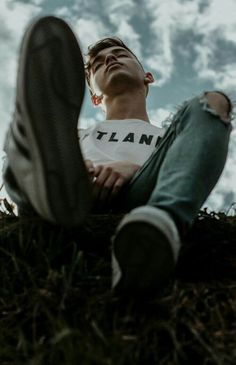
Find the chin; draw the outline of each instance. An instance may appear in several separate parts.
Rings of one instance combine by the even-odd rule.
[[[137,87],[137,76],[135,77],[131,74],[126,71],[122,70],[114,70],[117,72],[112,72],[107,79],[106,88],[106,90],[111,90],[113,93],[115,89],[122,92],[123,90],[127,90],[127,86],[129,89],[131,85],[136,85]]]

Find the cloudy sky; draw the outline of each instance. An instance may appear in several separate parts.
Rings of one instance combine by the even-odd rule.
[[[35,17],[51,14],[59,16],[69,23],[77,35],[84,53],[87,46],[101,38],[112,35],[119,36],[136,54],[140,59],[145,69],[152,72],[156,81],[149,92],[148,107],[149,115],[152,123],[161,126],[162,121],[180,104],[185,100],[205,90],[220,89],[228,93],[235,102],[236,98],[236,0],[83,0],[0,0],[0,124],[1,128],[0,139],[1,147],[14,108],[15,84],[19,46],[24,31],[28,23]],[[215,210],[227,210],[236,199],[236,133],[234,130],[232,134],[228,160],[223,175],[205,205]],[[90,105],[88,93],[80,119],[80,124],[84,127],[97,123],[103,119],[103,113]]]

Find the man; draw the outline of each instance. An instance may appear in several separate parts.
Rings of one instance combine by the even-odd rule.
[[[18,205],[20,212],[35,211],[49,221],[67,226],[79,225],[90,211],[120,211],[129,212],[121,222],[113,239],[112,248],[113,288],[131,292],[142,293],[162,288],[171,277],[178,257],[181,238],[191,226],[199,210],[221,175],[227,156],[229,138],[232,127],[230,123],[232,106],[228,97],[221,92],[205,92],[184,103],[175,115],[169,128],[165,131],[150,124],[146,107],[146,99],[149,85],[154,81],[151,73],[145,71],[133,52],[117,38],[107,38],[90,47],[86,67],[86,75],[93,105],[102,107],[106,119],[97,126],[79,132],[81,151],[76,136],[77,122],[84,95],[84,79],[83,60],[75,37],[65,22],[52,16],[35,21],[28,29],[23,40],[19,65],[15,116],[8,133],[5,145],[7,156],[4,177],[8,193]]]

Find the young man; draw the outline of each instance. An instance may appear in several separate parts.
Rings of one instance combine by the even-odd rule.
[[[174,117],[169,128],[165,131],[150,124],[146,108],[146,99],[149,85],[154,81],[151,73],[145,71],[136,56],[117,38],[107,38],[90,47],[86,67],[86,75],[93,105],[102,107],[105,114],[103,123],[79,132],[81,151],[77,138],[77,122],[84,95],[84,76],[83,61],[78,44],[72,32],[65,22],[52,16],[35,21],[28,29],[23,40],[19,65],[15,115],[7,136],[5,146],[7,157],[4,175],[6,187],[13,200],[18,204],[20,212],[35,211],[49,221],[67,226],[80,224],[90,211],[121,211],[128,212],[117,229],[112,245],[113,288],[140,293],[161,288],[167,283],[173,272],[178,256],[181,238],[191,226],[199,210],[221,175],[227,156],[229,138],[232,127],[230,121],[231,103],[227,96],[220,92],[205,92],[184,103]]]

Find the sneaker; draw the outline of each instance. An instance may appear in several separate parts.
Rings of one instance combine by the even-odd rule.
[[[118,227],[115,235],[112,239],[112,289],[125,294],[149,294],[158,292],[164,288],[168,283],[174,271],[175,265],[177,261],[180,245],[180,241],[178,231],[174,222],[168,213],[160,209],[149,206],[143,206],[135,209],[125,216]]]
[[[51,15],[34,21],[27,29],[21,45],[17,83],[16,108],[14,118],[9,129],[5,145],[9,166],[16,179],[18,185],[34,208],[43,218],[55,223],[70,226],[80,224],[89,212],[91,205],[91,189],[87,172],[82,156],[79,145],[77,127],[78,119],[84,96],[85,86],[84,61],[76,38],[69,26],[62,20]]]

